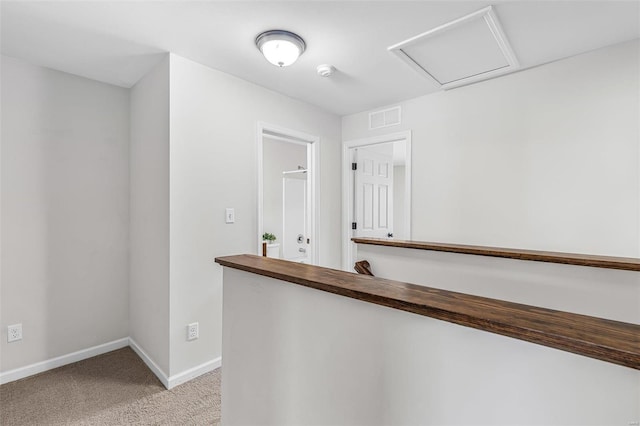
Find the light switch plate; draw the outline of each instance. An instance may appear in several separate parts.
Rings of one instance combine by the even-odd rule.
[[[235,222],[235,213],[234,208],[226,208],[225,215],[225,223],[229,224]]]

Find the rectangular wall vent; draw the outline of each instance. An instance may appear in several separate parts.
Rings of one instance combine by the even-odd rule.
[[[436,83],[441,88],[448,89],[461,86],[505,74],[513,71],[519,68],[519,64],[513,52],[494,12],[491,5],[478,11],[433,29],[387,48],[419,73]]]
[[[387,127],[393,126],[401,124],[401,106],[396,106],[391,108],[390,108],[369,113],[369,130],[372,130]]]

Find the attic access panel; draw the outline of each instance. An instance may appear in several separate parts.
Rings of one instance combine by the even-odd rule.
[[[450,89],[508,73],[519,68],[519,64],[493,10],[491,5],[478,11],[389,47],[388,49],[422,75],[432,80],[443,89]]]

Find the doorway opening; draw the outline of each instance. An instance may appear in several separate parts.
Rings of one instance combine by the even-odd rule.
[[[355,259],[355,244],[350,240],[354,237],[363,237],[407,240],[411,239],[411,131],[407,131],[386,135],[343,142],[342,168],[343,172],[343,203],[342,228],[343,266],[344,271],[353,271]]]
[[[258,254],[300,263],[317,264],[319,251],[317,210],[318,202],[318,159],[319,137],[278,126],[258,122],[257,136],[258,170],[258,217],[257,230]],[[267,241],[262,237],[274,237]]]

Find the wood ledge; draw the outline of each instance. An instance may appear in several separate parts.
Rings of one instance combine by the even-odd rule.
[[[469,245],[449,244],[433,242],[427,242],[404,240],[395,240],[371,238],[357,238],[352,238],[353,243],[425,250],[505,258],[574,265],[591,267],[615,269],[634,271],[640,271],[640,259],[636,258],[602,256],[581,254],[527,250]]]
[[[214,260],[220,265],[297,284],[351,298],[446,321],[574,353],[640,370],[640,325],[598,318],[465,294],[309,265],[246,254],[233,256],[219,257]]]

